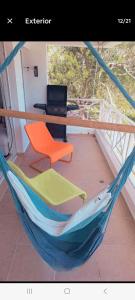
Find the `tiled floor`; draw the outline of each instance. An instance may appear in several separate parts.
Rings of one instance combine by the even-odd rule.
[[[5,186],[0,191],[1,195],[0,200],[0,281],[87,281],[135,281],[135,224],[122,197],[120,197],[113,211],[104,240],[101,245],[89,260],[81,267],[73,271],[63,272],[55,272],[41,259],[33,248],[30,242],[26,236],[20,223],[14,207],[12,203],[9,191],[5,190]],[[112,174],[94,136],[86,135],[70,135],[68,140],[74,144],[74,150],[73,161],[69,164],[65,164],[61,162],[56,163],[54,167],[57,171],[86,191],[89,198],[93,196],[107,185],[113,178]],[[18,158],[18,163],[25,172],[30,176],[38,174],[28,167],[28,163],[37,157],[30,147],[26,153]],[[67,212],[74,212],[82,205],[82,201],[78,198],[56,208],[60,211]],[[43,166],[43,161],[40,167],[44,170],[48,168],[48,162],[46,159]]]

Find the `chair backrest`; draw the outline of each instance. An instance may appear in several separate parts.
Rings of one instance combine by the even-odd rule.
[[[35,192],[21,179],[9,169],[6,161],[2,157],[2,164],[7,167],[4,172],[6,173],[6,178],[7,180],[15,200],[16,204],[21,204],[21,206],[27,213],[29,217],[36,225],[49,234],[55,237],[67,233],[72,232],[85,227],[89,223],[90,217],[92,221],[92,219],[107,206],[111,197],[111,193],[108,193],[108,188],[106,189],[82,207],[75,213],[71,216],[68,216],[68,220],[60,220],[64,215],[56,212],[49,208]],[[56,213],[59,216],[59,220],[55,218]],[[1,158],[0,161],[1,163]],[[52,215],[53,212],[53,217]]]
[[[5,180],[6,180],[12,195],[12,197],[14,201],[15,206],[18,212],[21,210],[20,203],[19,205],[18,198],[15,191],[12,186],[10,181],[7,175],[8,171],[10,171],[10,169],[9,165],[8,165],[6,160],[1,152],[0,153],[0,169],[2,172],[4,176]]]
[[[31,181],[29,177],[27,177],[24,173],[15,163],[10,160],[8,160],[8,164],[12,171],[20,178],[22,178],[22,180],[28,184],[29,186],[31,182]]]
[[[61,221],[65,221],[69,219],[70,215],[60,213],[54,210],[46,204],[38,194],[32,190],[30,186],[19,176],[21,174],[15,174],[12,170],[1,152],[0,153],[0,172],[1,170],[3,174],[11,192],[16,208],[18,212],[22,209],[20,204],[20,200],[18,196],[17,190],[13,187],[13,183],[11,178],[8,178],[12,176],[8,176],[13,174],[15,176],[13,176],[21,184],[28,194],[34,204],[41,213],[45,216],[51,219]]]
[[[29,124],[25,125],[25,130],[33,147],[35,150],[40,152],[41,151],[44,149],[54,141],[53,138],[47,128],[44,122],[36,122]]]

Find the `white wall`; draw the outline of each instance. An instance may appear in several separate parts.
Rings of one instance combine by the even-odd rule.
[[[43,113],[43,110],[41,110],[33,108],[34,103],[46,103],[46,97],[47,75],[47,43],[43,42],[28,42],[25,47],[21,50],[22,63],[23,73],[24,87],[26,111],[29,112],[39,113]],[[91,129],[72,126],[67,126],[67,133],[92,133]],[[33,66],[38,66],[38,77],[34,77]],[[28,71],[26,67],[31,67]],[[54,41],[53,44],[55,44]]]
[[[113,151],[110,145],[104,137],[104,136],[100,130],[96,130],[95,132],[98,143],[111,169],[115,177],[117,175],[121,167],[121,165]],[[121,192],[130,211],[135,221],[135,199],[134,195],[135,193],[134,191],[135,189],[133,185],[130,180],[128,178]]]
[[[25,111],[25,102],[24,98],[23,81],[22,75],[21,58],[20,52],[18,52],[18,53],[7,69],[7,73],[9,86],[10,99],[11,105],[11,109],[15,110],[24,111]],[[18,119],[14,119],[13,122],[15,136],[16,144],[16,148],[18,153],[22,153],[26,150],[28,143],[28,139],[25,132],[24,127],[27,121]],[[12,50],[15,46],[17,42],[4,42],[5,57],[6,56],[12,51]]]
[[[25,99],[26,111],[29,112],[35,112],[42,113],[42,111],[38,109],[33,108],[34,103],[46,103],[46,95],[47,75],[47,61],[46,54],[47,56],[46,43],[44,42],[29,42],[29,47],[27,47],[27,42],[26,45],[27,48],[24,47],[21,51],[22,61],[23,75],[24,87]],[[34,66],[38,66],[38,77],[34,77],[34,73],[33,68]],[[30,67],[29,72],[26,67]]]

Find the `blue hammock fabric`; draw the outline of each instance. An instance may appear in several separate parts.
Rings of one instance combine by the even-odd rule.
[[[53,234],[49,234],[44,230],[43,230],[32,221],[22,204],[19,197],[10,180],[8,174],[9,172],[13,174],[2,154],[0,154],[0,167],[8,183],[18,214],[26,232],[33,245],[39,254],[43,259],[46,262],[54,269],[58,271],[67,270],[67,271],[80,266],[87,261],[101,243],[103,239],[113,207],[132,169],[135,162],[135,147],[112,183],[108,188],[108,193],[110,193],[111,197],[108,203],[104,208],[94,212],[94,214],[86,218],[81,223],[78,218],[78,223],[64,233],[54,237]],[[57,221],[60,225],[63,221],[68,223],[73,216],[72,215],[64,214],[57,212],[51,208],[49,208],[45,202],[22,180],[14,174],[17,180],[23,187],[37,210],[41,212],[43,217],[47,218],[51,222]]]
[[[109,67],[107,65],[98,52],[92,45],[91,42],[87,41],[89,42],[85,42],[85,44],[86,44],[88,48],[96,59],[101,67],[102,67],[104,71],[108,74],[110,78],[115,84],[124,96],[132,106],[134,109],[135,107],[135,100],[133,100],[131,96],[128,93],[124,87],[118,79],[113,73]]]
[[[98,194],[94,202],[93,200],[88,201],[88,208],[90,208],[89,215],[87,213],[87,206],[85,207],[74,215],[69,215],[60,213],[48,207],[42,199],[24,182],[11,171],[3,155],[0,152],[0,167],[6,179],[13,197],[12,197],[16,207],[18,214],[26,232],[33,245],[41,257],[54,269],[59,271],[62,270],[70,270],[80,266],[87,261],[101,243],[103,239],[113,207],[132,169],[135,162],[135,148],[134,148],[116,177],[105,193],[109,200],[101,199]],[[93,47],[90,42],[85,42],[99,63],[110,77],[115,83],[131,105],[135,108],[135,103],[118,80],[107,66],[98,53]],[[21,41],[9,55],[0,67],[0,73],[2,73],[11,62],[24,43]],[[63,229],[57,234],[56,228],[61,229],[63,225]],[[35,212],[37,212],[37,219],[35,213]],[[41,217],[41,223],[40,220],[40,215]]]

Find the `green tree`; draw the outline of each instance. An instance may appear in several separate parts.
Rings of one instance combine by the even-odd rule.
[[[130,118],[135,119],[135,115],[134,111],[117,88],[104,71],[97,63],[96,60],[87,48],[80,47],[62,47],[48,46],[49,66],[49,84],[60,84],[68,86],[68,98],[90,98],[94,97],[103,99],[106,98],[106,94],[107,86],[112,92],[114,101],[118,108],[123,112]],[[113,72],[119,79],[133,99],[135,99],[135,42],[122,42],[119,46],[107,49],[103,47],[101,55]]]

